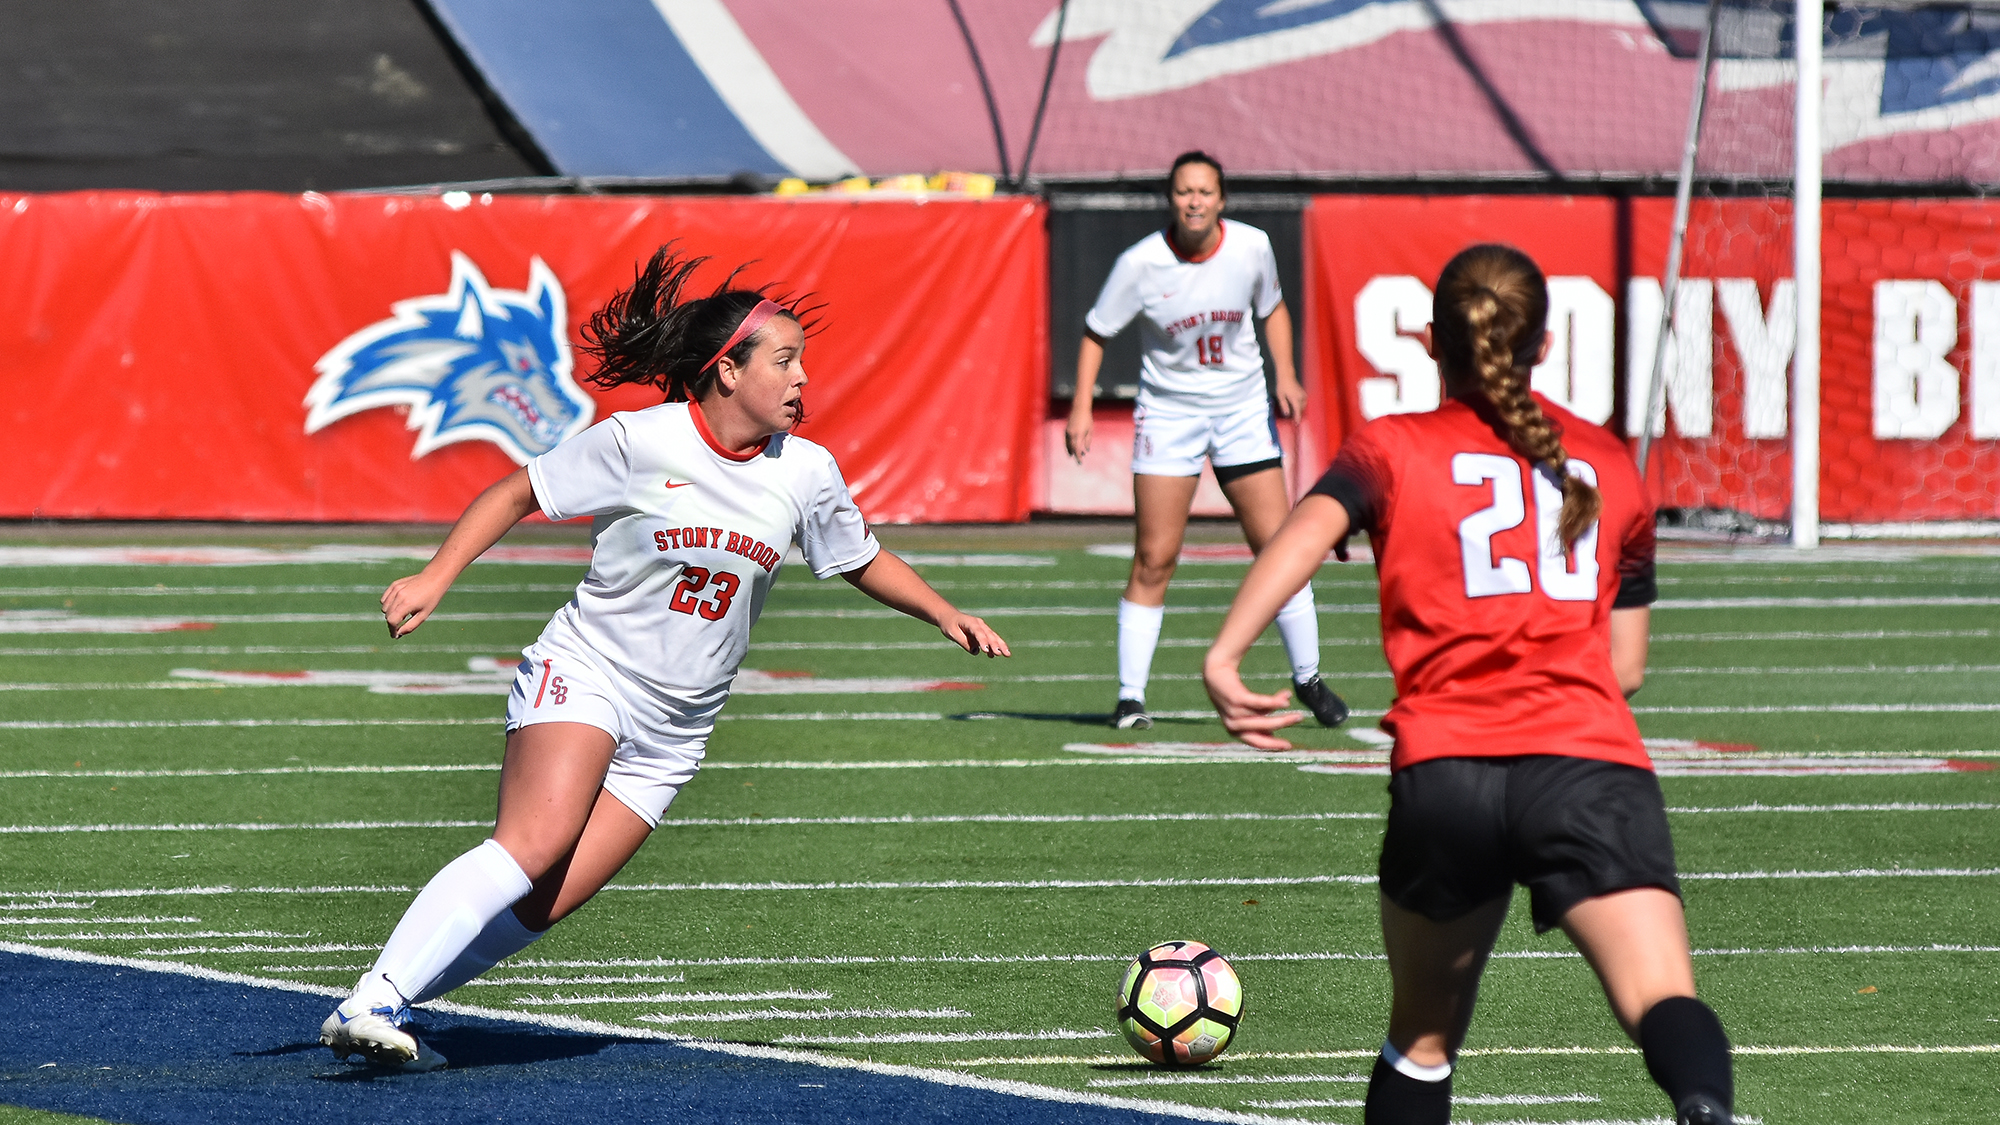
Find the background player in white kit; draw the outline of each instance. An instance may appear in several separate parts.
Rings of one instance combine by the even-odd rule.
[[[1163,618],[1166,590],[1178,560],[1203,458],[1209,459],[1253,552],[1260,552],[1290,511],[1278,441],[1252,317],[1265,321],[1274,363],[1276,410],[1298,418],[1306,399],[1292,360],[1292,324],[1278,283],[1276,261],[1265,231],[1221,218],[1227,192],[1220,163],[1202,151],[1177,156],[1168,179],[1172,223],[1122,252],[1087,318],[1065,445],[1078,462],[1089,452],[1093,428],[1092,399],[1106,340],[1139,319],[1143,355],[1134,434],[1135,551],[1128,584],[1119,605],[1119,696],[1111,721],[1119,729],[1151,727],[1144,696]],[[1348,708],[1320,679],[1316,607],[1308,584],[1276,616],[1298,698],[1329,727],[1344,720]]]
[[[876,600],[934,625],[968,653],[1006,656],[1009,648],[981,619],[961,613],[871,535],[828,451],[786,432],[803,420],[804,330],[795,312],[727,281],[711,297],[683,300],[681,293],[701,259],[681,260],[662,247],[626,291],[616,296],[584,327],[585,350],[600,361],[593,383],[657,385],[669,400],[658,407],[613,415],[492,486],[468,507],[424,571],[391,584],[381,601],[393,637],[406,636],[426,621],[458,574],[518,521],[537,509],[554,521],[594,515],[592,567],[574,596],[526,651],[508,701],[506,742],[494,836],[444,867],[417,896],[354,993],[323,1024],[320,1039],[338,1054],[428,1070],[444,1061],[405,1030],[409,1005],[442,995],[524,948],[591,897],[631,858],[699,764],[780,561],[795,542],[816,578],[839,574]]]

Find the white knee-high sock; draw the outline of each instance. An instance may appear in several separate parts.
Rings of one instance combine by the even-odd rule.
[[[360,979],[348,1006],[400,1007],[427,993],[495,918],[532,890],[532,882],[508,852],[490,838],[442,868],[412,902],[388,940],[371,971]]]
[[[1319,636],[1315,603],[1311,587],[1307,585],[1282,606],[1276,618],[1276,623],[1290,662],[1295,682],[1303,682],[1318,674],[1320,665]]]
[[[1118,640],[1119,698],[1144,702],[1151,664],[1157,645],[1164,615],[1164,606],[1143,606],[1121,598],[1118,607]]]
[[[481,975],[505,959],[525,949],[543,936],[547,932],[532,930],[523,925],[510,907],[501,911],[475,938],[472,942],[443,973],[418,995],[410,998],[409,1003],[417,1004],[442,996]]]

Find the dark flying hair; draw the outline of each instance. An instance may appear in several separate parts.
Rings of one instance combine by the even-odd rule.
[[[580,350],[596,361],[596,370],[586,378],[596,386],[647,385],[661,389],[667,401],[697,401],[711,389],[717,374],[710,360],[759,302],[768,298],[762,289],[735,288],[740,265],[707,297],[685,296],[691,277],[709,258],[679,256],[672,242],[659,248],[636,274],[633,283],[592,314],[582,329]],[[725,353],[737,365],[745,364],[767,331],[762,327]],[[805,319],[818,307],[801,310],[795,300],[768,297],[783,306],[780,314],[811,330]]]
[[[1563,499],[1558,535],[1565,554],[1600,515],[1603,500],[1596,488],[1567,471],[1567,454],[1559,432],[1529,395],[1530,374],[1547,331],[1548,295],[1543,273],[1525,253],[1507,245],[1483,244],[1464,249],[1445,266],[1435,288],[1432,330],[1438,363],[1448,391],[1456,397],[1477,393],[1493,406],[1510,447],[1561,484]]]
[[[1175,178],[1180,168],[1189,164],[1205,164],[1213,169],[1217,177],[1219,195],[1226,200],[1227,194],[1226,175],[1218,159],[1200,150],[1192,150],[1183,153],[1176,157],[1170,169],[1166,182],[1166,190],[1171,198]]]

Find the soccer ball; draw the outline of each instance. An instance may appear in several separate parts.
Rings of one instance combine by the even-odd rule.
[[[1219,954],[1200,942],[1171,940],[1147,950],[1129,965],[1119,990],[1117,1017],[1126,1039],[1141,1056],[1162,1066],[1198,1066],[1218,1056],[1230,1044],[1241,1018],[1243,1003],[1241,983],[1233,969]]]

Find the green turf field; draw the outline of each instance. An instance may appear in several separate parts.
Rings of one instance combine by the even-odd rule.
[[[1318,578],[1326,675],[1358,710],[1348,729],[1301,728],[1295,756],[1222,751],[1196,671],[1243,566],[1186,565],[1177,578],[1149,702],[1161,720],[1151,732],[1110,732],[1101,723],[1115,693],[1114,607],[1126,562],[1085,548],[1125,534],[1115,525],[1033,525],[1019,529],[885,529],[949,598],[990,620],[1015,646],[1012,661],[977,661],[846,587],[787,568],[756,630],[747,668],[771,674],[729,704],[704,769],[618,883],[547,939],[451,999],[484,1008],[742,1041],[1303,1121],[1355,1123],[1388,1002],[1371,877],[1386,799],[1372,723],[1392,694],[1376,640],[1371,568],[1329,565]],[[327,986],[351,985],[418,885],[483,836],[493,807],[506,667],[582,573],[578,564],[481,563],[414,638],[390,644],[374,609],[379,587],[416,566],[395,560],[233,566],[95,565],[62,558],[0,573],[0,941],[161,960]],[[1985,1122],[2000,1096],[2000,774],[2000,658],[2000,547],[1834,547],[1803,563],[1786,550],[1664,547],[1650,682],[1633,703],[1666,775],[1702,989],[1738,1043],[1739,1111],[1767,1122]],[[1668,1112],[1566,941],[1532,934],[1521,899],[1502,939],[1455,1083],[1460,1122],[1634,1122]],[[1142,1065],[1112,1030],[1113,993],[1126,958],[1176,936],[1207,941],[1233,959],[1248,995],[1240,1039],[1218,1063],[1190,1074]],[[233,546],[307,546],[306,532],[233,532]],[[1282,683],[1283,652],[1270,637],[1248,668]],[[327,532],[324,543],[397,542],[385,532]],[[567,528],[521,536],[530,545],[580,542]]]

